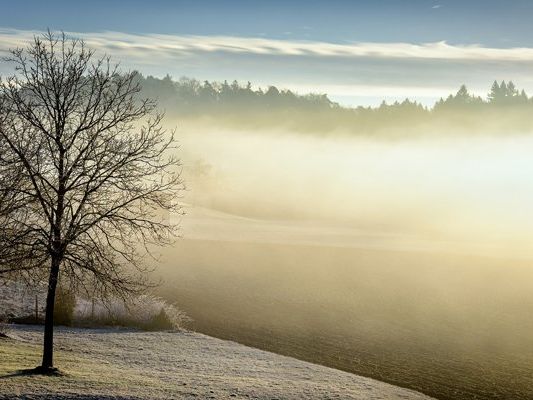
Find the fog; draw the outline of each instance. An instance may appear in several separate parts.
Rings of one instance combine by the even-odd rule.
[[[186,215],[181,218],[181,240],[164,252],[158,276],[163,279],[161,294],[177,303],[194,319],[193,328],[206,333],[413,388],[442,399],[473,399],[481,393],[495,393],[504,398],[527,398],[531,384],[533,310],[532,224],[533,184],[528,177],[532,162],[533,138],[527,135],[431,135],[391,139],[362,137],[344,134],[320,136],[279,130],[226,130],[202,123],[181,123],[177,129],[188,189],[183,199]]]
[[[184,198],[189,216],[183,219],[183,237],[223,240],[242,240],[241,230],[246,230],[246,240],[326,244],[342,246],[383,246],[446,250],[521,257],[533,255],[530,251],[533,238],[533,181],[527,177],[533,165],[533,138],[523,135],[434,137],[391,140],[336,136],[322,137],[278,131],[274,132],[226,131],[196,125],[180,127],[179,134],[189,190]],[[210,228],[205,219],[212,219],[216,226]]]

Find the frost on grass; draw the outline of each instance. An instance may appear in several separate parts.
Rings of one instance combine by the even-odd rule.
[[[183,328],[188,319],[185,313],[172,304],[168,303],[159,297],[151,295],[142,295],[130,301],[126,302],[121,299],[115,298],[108,299],[107,301],[78,299],[74,312],[74,321],[81,325],[106,326],[114,326],[135,327],[143,329],[152,330],[169,329],[178,330]]]
[[[36,308],[39,315],[44,316],[45,301],[46,295],[46,289],[43,287],[31,287],[20,282],[16,282],[11,280],[4,280],[0,282],[0,319],[9,320],[15,318],[22,318],[35,315]]]
[[[154,295],[144,294],[126,301],[115,297],[104,299],[90,299],[79,297],[74,297],[72,313],[67,320],[74,325],[87,327],[108,326],[116,326],[131,327],[149,330],[182,330],[189,320],[186,314],[177,307]],[[46,297],[46,287],[29,287],[21,282],[5,281],[0,284],[0,320],[8,321],[27,320],[38,320],[44,316],[44,309]],[[55,307],[59,311],[66,307]],[[62,301],[60,295],[57,300]]]
[[[0,380],[0,399],[121,399],[210,399],[303,400],[308,399],[385,400],[430,400],[426,395],[367,378],[251,348],[232,342],[222,340],[191,332],[144,332],[112,329],[84,329],[60,327],[56,330],[57,364],[66,374],[62,377],[35,377],[11,376]],[[0,376],[9,375],[18,369],[32,367],[39,358],[40,328],[28,326],[18,327],[14,328],[13,337],[19,339],[4,343],[0,342],[0,354],[5,357],[0,364]]]

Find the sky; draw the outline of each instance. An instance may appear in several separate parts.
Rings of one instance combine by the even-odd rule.
[[[0,52],[14,46],[22,46],[36,33],[47,29],[62,30],[85,40],[100,51],[110,54],[126,68],[137,69],[146,74],[194,77],[203,80],[251,81],[255,86],[276,85],[301,92],[327,93],[335,100],[348,105],[367,105],[409,97],[427,104],[454,91],[464,82],[476,94],[485,95],[493,80],[513,80],[518,86],[533,94],[533,24],[529,21],[533,11],[533,2],[522,0],[507,1],[401,0],[256,1],[152,0],[71,2],[67,1],[0,1]],[[9,66],[1,65],[0,72],[5,74]]]

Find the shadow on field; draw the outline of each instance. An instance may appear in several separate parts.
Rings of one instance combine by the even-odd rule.
[[[9,397],[9,400],[24,400],[28,399],[35,400],[136,400],[140,398],[128,396],[128,397],[113,396],[109,396],[97,394],[92,395],[88,394],[87,395],[73,394],[64,395],[58,394],[35,394],[21,394],[17,396],[13,397]],[[0,395],[0,400],[5,398]]]
[[[0,375],[0,379],[5,379],[17,377],[22,376],[46,376],[61,377],[66,375],[57,368],[53,368],[48,370],[43,370],[40,366],[35,368],[18,370],[14,372],[4,375]]]

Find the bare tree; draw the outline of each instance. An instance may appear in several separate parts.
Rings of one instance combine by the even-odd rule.
[[[178,228],[164,216],[165,212],[180,212],[178,200],[182,187],[178,160],[171,155],[176,146],[173,134],[162,129],[162,115],[155,113],[155,102],[138,98],[140,87],[135,73],[121,72],[107,57],[99,58],[81,41],[49,33],[34,39],[26,49],[12,50],[8,59],[14,66],[14,75],[3,80],[0,86],[0,187],[1,204],[0,219],[3,224],[0,242],[0,273],[21,272],[35,277],[46,271],[48,281],[42,365],[36,370],[46,372],[53,371],[53,320],[55,295],[59,278],[81,288],[88,282],[102,294],[112,292],[124,296],[141,291],[147,287],[145,258],[152,244],[169,244]]]
[[[28,192],[29,188],[25,181],[23,167],[0,134],[0,264],[1,278],[16,272],[19,277],[27,277],[26,273],[32,270],[44,261],[43,257],[39,257],[29,246],[23,246],[24,242],[29,241],[28,235],[29,231],[25,225],[28,213],[32,211],[32,200]],[[4,125],[6,115],[0,112],[0,126]]]

